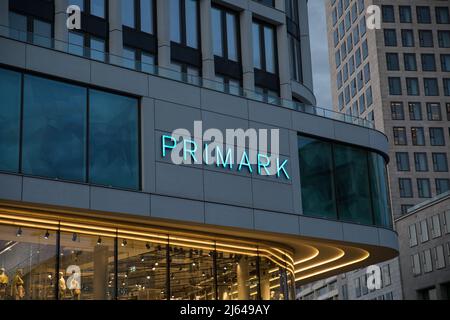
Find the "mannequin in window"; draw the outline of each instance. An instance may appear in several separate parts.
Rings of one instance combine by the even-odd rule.
[[[25,293],[24,282],[22,278],[23,277],[23,273],[22,269],[17,269],[16,271],[16,275],[14,276],[13,283],[13,296],[15,300],[21,300],[25,297]]]
[[[72,299],[75,300],[80,300],[81,294],[81,290],[79,281],[77,279],[75,269],[74,271],[73,269],[69,287],[71,290]]]
[[[0,268],[0,300],[5,300],[6,296],[6,290],[9,283],[9,279],[4,268]]]
[[[59,272],[59,278],[58,283],[59,289],[58,294],[59,292],[59,300],[62,300],[64,298],[67,287],[66,288],[66,283],[64,278],[64,274],[63,272]]]

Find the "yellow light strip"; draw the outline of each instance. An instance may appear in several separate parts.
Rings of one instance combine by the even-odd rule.
[[[306,267],[295,270],[295,273],[298,273],[306,271],[316,267],[330,263],[338,260],[345,256],[345,252],[342,250],[338,248],[335,248],[340,252],[337,255],[329,259],[324,260]]]
[[[318,271],[295,279],[296,282],[299,281],[319,275],[327,272],[346,267],[347,266],[361,262],[367,259],[370,255],[370,253],[364,250],[364,255],[360,258],[352,260],[350,262],[339,265],[324,269]]]
[[[303,259],[299,260],[294,263],[294,265],[297,265],[311,260],[317,257],[320,253],[320,252],[317,248],[313,247],[311,247],[315,252],[311,255],[310,256]]]
[[[21,221],[34,222],[38,223],[55,225],[59,225],[59,222],[45,219],[40,219],[24,217],[19,216],[15,215],[11,215],[1,214],[0,212],[0,218],[16,220]]]
[[[35,228],[43,230],[48,230],[57,231],[58,229],[57,227],[42,225],[34,223],[21,222],[17,222],[8,220],[0,220],[0,224],[17,226],[20,227],[26,227]]]

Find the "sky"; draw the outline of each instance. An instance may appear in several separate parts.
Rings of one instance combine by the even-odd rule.
[[[317,99],[317,105],[321,107],[332,109],[331,86],[329,68],[328,45],[326,29],[325,4],[325,0],[308,0],[309,14],[309,27],[311,43],[312,67],[314,84],[314,92]]]

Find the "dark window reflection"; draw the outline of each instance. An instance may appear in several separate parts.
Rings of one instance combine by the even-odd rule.
[[[136,99],[121,96],[94,90],[90,90],[89,98],[90,102],[89,121],[90,125],[89,136],[89,162],[90,166],[89,177],[89,181],[96,184],[133,189],[138,189],[139,185],[138,134],[138,103]]]
[[[0,69],[0,94],[1,98],[0,103],[0,170],[3,171],[18,172],[19,168],[19,150],[20,128],[20,114],[21,92],[21,75],[22,74],[2,69]]]
[[[23,173],[33,175],[76,181],[85,181],[86,112],[86,98],[87,92],[85,88],[32,76],[25,75],[24,82],[23,135],[23,143],[22,166]]]

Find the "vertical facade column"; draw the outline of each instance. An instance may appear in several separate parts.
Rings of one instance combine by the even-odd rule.
[[[201,31],[202,29],[201,36],[202,58],[202,74],[203,78],[211,80],[215,80],[215,67],[214,63],[213,42],[212,26],[211,11],[211,0],[200,0],[200,11]]]
[[[68,31],[66,23],[67,21],[67,13],[66,11],[69,5],[68,0],[55,0],[55,10],[54,31],[55,45],[55,49],[63,51],[67,51],[68,45],[67,46],[68,38]]]
[[[94,249],[94,263],[93,290],[94,300],[105,300],[106,298],[108,278],[108,246],[96,246]]]
[[[166,0],[157,0],[157,21],[158,53],[158,66],[165,68],[169,68],[171,64],[170,31],[170,1]]]
[[[3,35],[7,36],[8,35],[8,31],[7,28],[9,25],[9,0],[0,0],[0,34]]]
[[[240,30],[242,62],[243,80],[243,86],[244,90],[249,91],[254,91],[255,89],[254,67],[253,58],[253,48],[252,25],[252,12],[247,9],[242,11],[240,15]]]
[[[309,33],[308,11],[308,7],[307,0],[299,0],[300,33],[301,47],[301,52],[303,80],[303,84],[313,92],[312,62]]]
[[[109,0],[109,53],[111,54],[110,59],[110,63],[122,65],[123,47],[123,34],[122,17],[121,10],[122,0]]]
[[[277,26],[276,30],[277,38],[278,65],[279,67],[280,89],[280,97],[283,99],[292,100],[291,75],[290,68],[289,49],[287,33],[287,27],[285,23],[281,25]]]
[[[249,300],[250,296],[250,292],[247,283],[249,279],[249,272],[248,263],[247,259],[243,258],[238,262],[237,269],[237,273],[238,295],[238,299],[241,300]]]
[[[261,299],[264,300],[270,300],[270,276],[267,269],[261,277],[260,283],[261,289]]]

